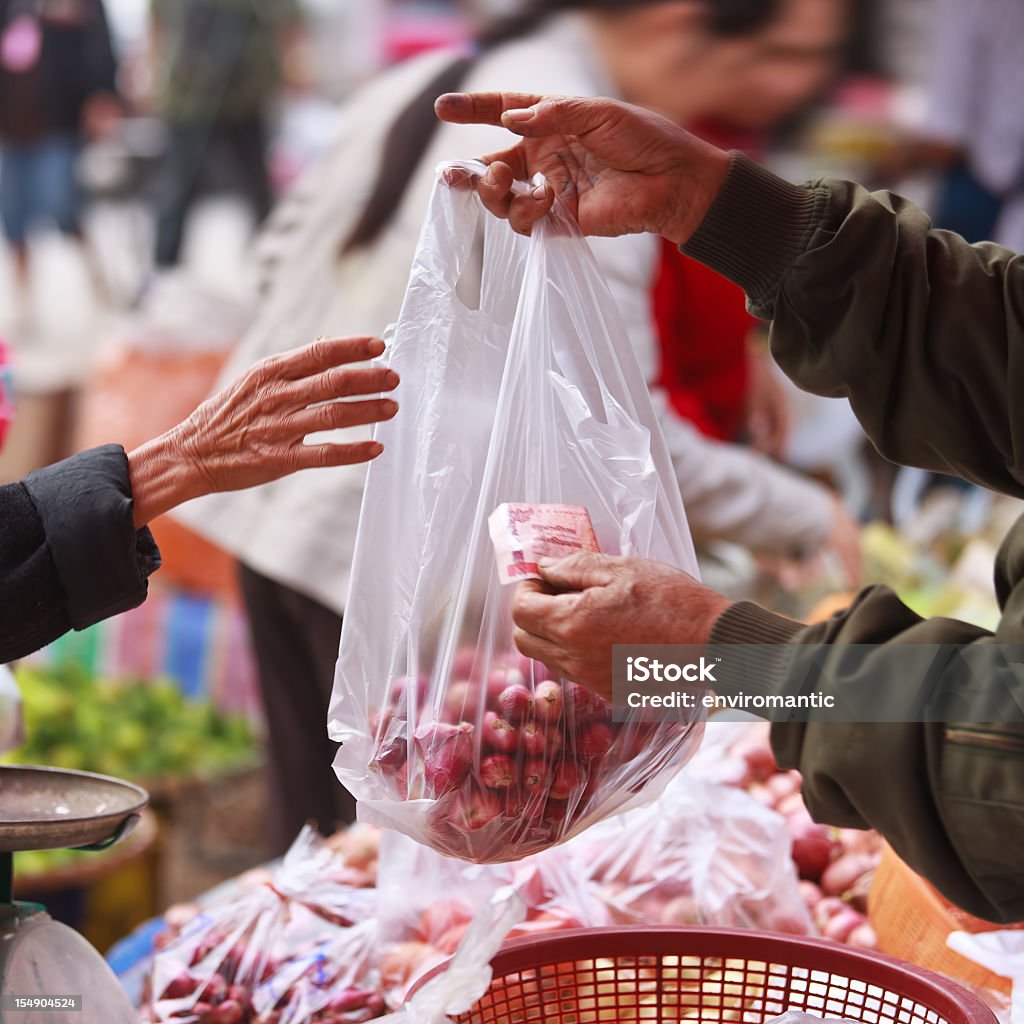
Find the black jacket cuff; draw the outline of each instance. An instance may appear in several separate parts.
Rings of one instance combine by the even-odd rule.
[[[103,619],[135,607],[146,599],[149,576],[160,567],[160,554],[149,528],[135,530],[127,456],[122,446],[106,444],[30,474],[23,481],[41,521],[46,540],[65,598],[69,620],[74,629],[83,629]]]

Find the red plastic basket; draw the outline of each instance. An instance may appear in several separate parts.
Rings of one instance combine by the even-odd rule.
[[[750,931],[682,928],[611,928],[582,930],[513,940],[504,945],[492,962],[493,979],[488,991],[470,1010],[454,1019],[462,1024],[627,1024],[631,1022],[717,1024],[722,1021],[761,1024],[789,1010],[801,1010],[818,1017],[844,1018],[872,1024],[996,1024],[995,1014],[976,995],[944,977],[884,955],[820,940]]]

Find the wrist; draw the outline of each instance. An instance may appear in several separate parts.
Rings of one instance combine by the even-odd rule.
[[[127,453],[130,486],[132,491],[134,524],[138,529],[184,502],[206,493],[206,488],[193,460],[182,457],[180,448],[172,432],[153,439]]]
[[[685,144],[686,150],[676,174],[675,194],[667,205],[668,215],[659,232],[664,237],[678,246],[684,245],[700,227],[718,195],[729,171],[732,159],[731,154],[691,135]]]

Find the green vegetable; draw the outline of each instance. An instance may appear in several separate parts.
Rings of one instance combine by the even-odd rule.
[[[251,727],[244,717],[220,713],[210,702],[187,699],[171,681],[108,680],[90,677],[81,667],[71,664],[54,667],[21,666],[15,672],[23,698],[27,742],[3,758],[12,763],[37,764],[91,771],[145,782],[168,777],[199,777],[252,763],[258,743]]]

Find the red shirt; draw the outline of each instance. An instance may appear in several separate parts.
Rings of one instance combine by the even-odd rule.
[[[660,268],[653,289],[653,310],[660,347],[661,364],[659,382],[666,390],[673,409],[682,417],[693,422],[702,433],[721,440],[734,441],[742,431],[749,380],[748,375],[747,336],[758,321],[746,312],[743,290],[696,261],[682,254],[674,244],[662,239]],[[699,134],[728,147],[751,150],[750,139],[729,138],[723,130],[704,127],[696,129]]]
[[[747,336],[757,321],[746,312],[743,290],[696,261],[682,254],[674,244],[662,239],[661,266],[654,287],[653,302],[661,359],[659,382],[666,390],[673,409],[682,417],[693,422],[702,433],[723,440],[735,440],[742,431],[748,385]]]

